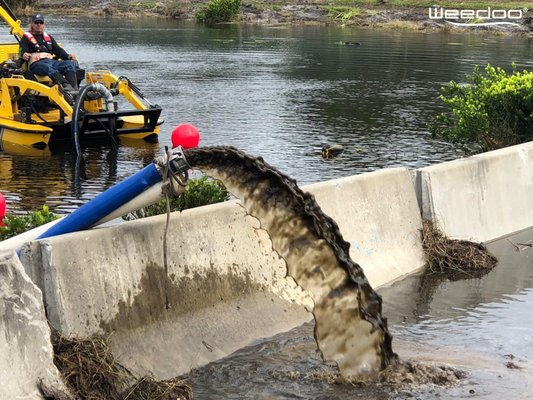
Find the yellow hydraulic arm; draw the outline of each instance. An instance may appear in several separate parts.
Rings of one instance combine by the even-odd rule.
[[[10,33],[14,35],[19,43],[24,34],[24,31],[21,26],[21,21],[17,19],[13,12],[4,0],[0,0],[0,15],[3,20],[11,27]]]

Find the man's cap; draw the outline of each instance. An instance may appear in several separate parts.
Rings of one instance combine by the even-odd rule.
[[[43,18],[42,14],[35,14],[31,16],[31,22],[43,22],[44,24],[44,16]]]

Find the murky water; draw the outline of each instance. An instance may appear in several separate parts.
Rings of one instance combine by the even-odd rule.
[[[452,282],[445,279],[428,281],[421,275],[410,277],[389,287],[379,290],[384,300],[384,314],[388,316],[390,329],[394,335],[394,350],[405,360],[409,359],[422,363],[452,366],[466,374],[455,387],[444,387],[434,384],[413,386],[408,383],[401,387],[392,387],[382,384],[363,387],[355,385],[334,383],[337,371],[335,366],[323,363],[313,337],[313,324],[309,323],[283,334],[260,341],[235,353],[229,357],[194,371],[187,378],[193,388],[195,398],[204,399],[346,399],[460,399],[530,399],[533,395],[533,311],[530,305],[533,300],[533,249],[519,243],[533,243],[533,230],[528,230],[491,244],[487,247],[500,259],[498,266],[482,278],[474,278]]]
[[[149,19],[133,20],[77,17],[60,18],[47,17],[48,31],[56,36],[68,50],[75,51],[86,69],[111,69],[117,76],[125,75],[138,84],[151,101],[162,106],[164,122],[160,143],[168,145],[171,129],[181,122],[195,123],[202,135],[202,145],[232,145],[254,156],[260,156],[284,173],[296,179],[301,185],[393,166],[419,167],[461,156],[463,151],[453,146],[430,138],[425,126],[441,107],[437,98],[439,86],[452,79],[462,81],[475,64],[493,63],[508,68],[513,61],[521,68],[533,68],[533,41],[529,38],[408,32],[379,32],[333,27],[228,26],[209,29],[182,22]],[[136,147],[121,146],[116,152],[105,147],[85,148],[86,165],[77,170],[69,152],[18,154],[9,148],[0,153],[0,188],[7,196],[11,211],[35,209],[46,203],[58,213],[67,213],[114,183],[137,171],[161,151],[158,145],[143,144]],[[346,150],[342,157],[328,162],[319,157],[322,143],[344,145]],[[341,42],[358,40],[362,46],[344,46]],[[2,42],[9,37],[3,29]]]

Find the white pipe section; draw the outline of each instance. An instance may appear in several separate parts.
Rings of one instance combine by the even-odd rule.
[[[92,90],[98,93],[104,97],[104,102],[106,110],[109,111],[109,105],[113,103],[113,96],[109,90],[103,84],[99,83],[93,83],[92,85],[91,83],[92,89]]]
[[[93,227],[138,210],[141,208],[149,206],[158,202],[164,198],[162,187],[163,187],[163,182],[158,182],[147,189],[136,197],[129,201],[97,222]],[[175,182],[171,181],[173,186],[173,191],[177,194],[185,192],[185,187]]]
[[[93,227],[97,226],[130,213],[158,202],[164,198],[162,191],[163,182],[159,182],[147,189],[139,195],[112,212],[97,222]],[[46,224],[35,228],[13,237],[0,242],[0,253],[6,251],[14,251],[19,252],[22,246],[26,243],[34,240],[62,219],[63,217]],[[175,191],[178,193],[185,191],[185,188],[180,185],[174,184]]]
[[[109,214],[97,222],[93,227],[104,223],[110,221],[114,219],[130,213],[158,202],[164,197],[162,193],[162,187],[163,183],[159,182],[147,189],[136,197],[131,200]]]
[[[7,239],[0,242],[0,253],[6,251],[16,251],[18,252],[25,243],[34,240],[43,233],[47,231],[51,227],[61,220],[62,218],[57,219],[48,223],[27,231],[23,233],[13,237]]]

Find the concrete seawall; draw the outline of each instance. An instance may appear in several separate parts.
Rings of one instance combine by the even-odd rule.
[[[421,199],[423,218],[437,221],[444,233],[452,238],[471,240],[481,242],[489,241],[516,231],[533,226],[533,142],[528,143],[449,162],[439,164],[418,170],[418,192]]]
[[[29,243],[21,252],[21,260],[33,282],[42,290],[48,318],[52,326],[67,335],[113,334],[111,346],[121,362],[138,374],[151,373],[160,378],[169,378],[222,357],[257,339],[290,329],[311,318],[305,307],[312,307],[309,297],[286,274],[284,262],[272,249],[269,237],[255,218],[249,216],[236,201],[171,214],[168,236],[168,265],[164,265],[162,241],[166,216],[158,216],[100,229],[95,229]],[[323,211],[336,220],[344,237],[351,245],[351,257],[362,266],[371,284],[379,287],[422,268],[425,264],[420,232],[423,217],[437,220],[446,233],[451,236],[486,241],[533,226],[533,142],[522,145],[413,171],[400,167],[316,184],[302,188],[314,194]]]

